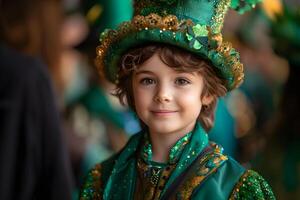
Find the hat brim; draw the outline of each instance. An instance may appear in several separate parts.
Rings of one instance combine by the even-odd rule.
[[[229,91],[239,86],[244,80],[243,66],[240,62],[238,52],[233,48],[232,48],[230,43],[224,42],[216,45],[215,38],[209,34],[200,37],[190,32],[195,25],[188,26],[184,29],[173,30],[159,27],[154,27],[150,28],[147,26],[143,28],[139,27],[139,28],[133,26],[132,22],[125,22],[116,30],[110,30],[103,34],[101,45],[97,49],[97,66],[107,79],[114,83],[118,79],[119,61],[124,54],[130,49],[154,42],[155,43],[163,43],[176,46],[184,49],[210,62],[216,72],[221,79],[225,80],[225,87]]]

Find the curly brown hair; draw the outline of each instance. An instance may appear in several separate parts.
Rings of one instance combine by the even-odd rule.
[[[158,54],[163,63],[177,71],[192,72],[198,72],[203,76],[204,86],[202,94],[203,98],[206,94],[214,98],[209,105],[203,105],[202,109],[198,118],[204,129],[208,131],[214,126],[214,118],[217,98],[225,95],[227,91],[224,80],[218,77],[216,73],[208,63],[208,62],[197,56],[180,48],[165,44],[150,44],[148,45],[136,48],[129,51],[120,59],[120,69],[118,75],[118,81],[116,85],[116,89],[114,95],[118,97],[120,101],[124,105],[128,105],[135,112],[135,105],[133,96],[132,79],[133,72],[138,69],[140,65],[141,65],[156,53]],[[145,125],[141,121],[143,128]]]

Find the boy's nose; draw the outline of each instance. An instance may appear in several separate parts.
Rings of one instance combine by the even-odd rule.
[[[168,102],[172,100],[172,97],[171,92],[169,88],[165,86],[160,86],[158,89],[158,90],[154,98],[154,101],[159,102]]]

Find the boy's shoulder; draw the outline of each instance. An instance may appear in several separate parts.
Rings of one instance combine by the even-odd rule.
[[[97,199],[102,199],[103,190],[104,186],[108,179],[113,167],[116,160],[119,154],[119,153],[114,155],[106,160],[102,162],[97,164],[89,171],[84,180],[84,183],[81,188],[80,195],[80,200]]]
[[[246,171],[243,167],[232,158],[223,154],[223,148],[219,145],[211,141],[207,148],[202,152],[191,166],[186,174],[187,174],[182,184],[178,187],[178,191],[176,195],[181,197],[183,199],[211,199],[212,195],[217,199],[221,199],[225,196],[229,196],[232,189],[242,175]]]
[[[229,180],[234,176],[239,179],[233,181],[234,185],[231,191],[230,190],[230,195],[229,199],[232,200],[237,200],[244,199],[242,200],[253,199],[268,199],[272,200],[276,198],[275,197],[270,186],[266,180],[257,172],[253,170],[249,169],[246,169],[242,166],[235,160],[233,158],[229,157],[227,164],[224,167],[226,168],[224,173],[228,173],[225,177]]]
[[[251,170],[246,170],[240,178],[239,180],[234,187],[232,191],[229,199],[232,200],[238,200],[265,199],[274,200],[276,199],[273,193],[271,188],[265,179],[259,174],[255,171]]]
[[[275,199],[274,195],[271,188],[261,175],[254,171],[246,169],[234,159],[232,157],[224,155],[220,146],[214,143],[210,143],[212,151],[209,151],[203,158],[198,160],[194,167],[190,170],[189,174],[182,185],[187,187],[180,187],[177,195],[181,196],[184,199],[209,199],[213,196],[215,200],[222,199],[225,197],[232,200],[247,199]]]
[[[132,157],[138,147],[140,140],[142,136],[142,132],[139,132],[131,137],[127,143],[124,148],[117,153],[102,162],[95,165],[88,173],[85,178],[84,183],[81,188],[80,196],[80,200],[95,199],[102,199],[99,197],[102,197],[104,188],[117,163],[119,163],[116,165],[121,165],[127,161],[129,157]]]

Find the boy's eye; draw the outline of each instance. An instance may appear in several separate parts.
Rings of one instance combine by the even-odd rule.
[[[155,81],[153,79],[149,78],[144,78],[140,80],[140,83],[144,85],[150,85],[155,83]]]
[[[187,80],[183,78],[179,78],[175,80],[175,84],[180,85],[185,85],[190,84],[190,81]]]

